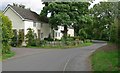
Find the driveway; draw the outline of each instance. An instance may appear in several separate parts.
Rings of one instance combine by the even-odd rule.
[[[80,48],[64,49],[63,50],[61,49],[53,49],[55,50],[51,49],[52,50],[44,49],[36,49],[20,48],[22,49],[18,48],[17,49],[13,48],[14,52],[15,50],[17,54],[18,54],[20,55],[16,56],[13,58],[3,61],[3,66],[2,64],[3,68],[2,66],[3,71],[90,71],[91,69],[90,70],[90,65],[88,61],[88,58],[92,53],[93,52],[98,48],[103,46],[107,44],[105,43],[96,43],[91,46],[84,47]]]

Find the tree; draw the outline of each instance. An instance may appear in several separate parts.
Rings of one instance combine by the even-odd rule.
[[[24,31],[23,30],[19,30],[18,41],[18,46],[21,46],[23,41],[24,41]]]
[[[25,37],[26,37],[26,40],[27,46],[33,46],[35,42],[34,31],[30,28],[26,29],[28,30],[28,32]]]
[[[0,15],[0,48],[2,49],[2,23],[1,12]],[[2,54],[2,50],[0,52],[0,56]]]
[[[115,36],[117,39],[117,35],[115,34],[117,34],[116,30],[117,26],[116,25],[116,20],[115,22],[117,15],[116,14],[118,13],[118,9],[117,4],[118,6],[117,2],[101,2],[101,3],[96,5],[91,9],[91,13],[93,17],[93,30],[92,30],[94,37],[93,35],[94,39],[108,40],[112,40],[113,38],[113,34],[111,33],[114,33],[114,38]]]
[[[66,37],[67,35],[67,27],[72,26],[74,27],[76,35],[78,35],[79,30],[82,26],[83,24],[80,23],[83,22],[83,23],[85,22],[81,20],[84,19],[80,17],[83,16],[88,12],[88,7],[89,3],[79,2],[56,2],[52,3],[54,2],[51,2],[47,3],[49,2],[44,2],[45,6],[41,12],[40,16],[43,22],[44,21],[42,17],[48,18],[47,17],[47,16],[50,12],[51,15],[48,19],[48,21],[51,26],[51,28],[57,29],[59,25],[62,26],[64,26],[64,31],[61,32],[65,35],[63,36]]]
[[[92,35],[93,23],[92,25],[93,20],[92,16],[88,13],[89,14],[82,15],[81,18],[81,23],[82,25],[79,29],[79,34],[78,34],[81,38],[86,39],[92,39]]]
[[[2,20],[2,26],[1,24],[2,28],[2,52],[3,54],[10,53],[11,52],[10,47],[10,43],[11,39],[13,36],[12,28],[12,24],[10,20],[9,20],[7,16],[5,16],[2,14],[0,14],[0,16]]]

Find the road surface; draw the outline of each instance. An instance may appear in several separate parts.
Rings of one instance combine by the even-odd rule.
[[[24,56],[13,58],[3,61],[2,68],[3,71],[88,71],[92,70],[90,68],[90,64],[88,62],[88,58],[92,53],[93,52],[98,48],[103,46],[107,44],[105,43],[96,43],[91,46],[83,47],[79,48],[65,49],[58,49],[45,51],[43,52],[39,51],[29,54],[28,54],[25,56]],[[35,48],[34,50],[36,50]],[[46,48],[45,50],[47,50]],[[22,51],[22,48],[21,49]]]

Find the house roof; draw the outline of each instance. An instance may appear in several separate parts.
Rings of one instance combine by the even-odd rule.
[[[35,12],[34,12],[29,9],[22,8],[17,6],[7,5],[13,8],[22,18],[35,21],[40,21],[40,19],[39,15]]]

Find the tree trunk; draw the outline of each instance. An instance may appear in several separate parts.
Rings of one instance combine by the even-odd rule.
[[[64,39],[64,45],[67,45],[67,33],[68,29],[67,31],[67,25],[64,25],[63,37]]]
[[[74,26],[75,36],[79,36],[79,34],[80,26]]]
[[[68,29],[67,31],[67,25],[64,25],[64,33],[63,33],[65,38],[66,36],[67,38],[67,33]]]

